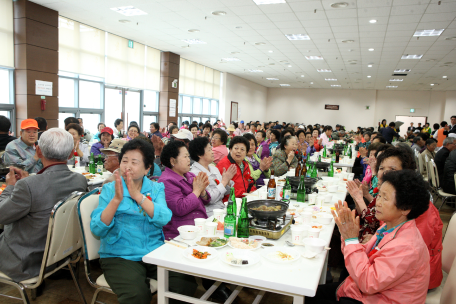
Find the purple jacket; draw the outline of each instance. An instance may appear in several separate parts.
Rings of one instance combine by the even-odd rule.
[[[99,150],[104,148],[104,145],[100,142],[96,142],[98,143],[93,144],[91,148],[91,154],[93,151],[94,155],[95,156],[96,156],[100,154],[101,154],[103,153]]]
[[[184,173],[185,179],[181,176],[167,167],[157,182],[162,182],[165,186],[165,196],[168,207],[172,212],[172,217],[170,222],[162,228],[166,239],[175,237],[179,235],[177,228],[183,225],[194,225],[194,218],[208,218],[205,207],[210,203],[211,198],[208,192],[208,199],[204,201],[201,197],[197,198],[193,192],[193,188],[192,183],[195,176],[192,172]]]
[[[269,145],[268,144],[266,140],[264,141],[258,145],[261,146],[262,146],[261,159],[266,158],[264,157],[269,157],[270,155]]]

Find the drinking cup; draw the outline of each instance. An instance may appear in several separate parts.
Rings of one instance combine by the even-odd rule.
[[[317,194],[315,193],[311,193],[313,194],[309,194],[308,197],[308,201],[309,205],[317,204],[316,203]]]
[[[295,173],[296,169],[294,168],[289,168],[291,169],[287,172],[287,176],[295,176]]]
[[[319,238],[320,230],[321,229],[316,228],[312,228],[309,230],[308,237],[311,238]]]
[[[197,228],[197,233],[203,233],[205,231],[204,228],[206,221],[206,219],[202,218],[196,218],[194,219],[196,230]]]
[[[214,218],[221,222],[223,222],[224,210],[222,209],[214,209],[213,212]]]
[[[310,212],[303,212],[302,214],[301,212],[302,223],[305,224],[310,224],[311,222],[312,217],[312,213]]]
[[[302,225],[301,227],[303,228],[302,237],[303,239],[308,237],[309,233],[309,231],[311,228],[311,226],[309,225]]]
[[[215,236],[217,231],[217,226],[218,224],[214,222],[207,222],[209,223],[205,223],[205,234],[211,236]]]
[[[301,242],[303,238],[302,233],[303,235],[304,228],[300,225],[294,225],[291,227],[292,237],[292,242],[295,243],[301,243]]]
[[[348,179],[349,181],[353,181],[354,177],[354,173],[348,173]]]
[[[325,197],[324,202],[326,203],[330,203],[332,199],[333,195],[331,194],[326,194]]]
[[[321,207],[323,204],[325,200],[326,195],[318,195],[316,201],[316,206],[317,206]]]

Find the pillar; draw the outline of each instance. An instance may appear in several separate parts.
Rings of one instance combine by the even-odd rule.
[[[173,88],[172,84],[175,79],[179,80],[179,73],[180,55],[175,54],[170,52],[162,52],[161,55],[160,87],[159,119],[160,128],[165,127],[171,122],[178,122],[178,109],[179,87],[179,82],[177,88]],[[175,113],[174,117],[169,115]],[[175,100],[175,107],[173,101],[171,100]],[[170,109],[171,109],[173,113],[170,113]]]
[[[20,124],[22,120],[39,116],[45,118],[48,123],[48,127],[58,127],[58,58],[58,12],[32,2],[25,0],[16,0],[14,3],[14,32],[15,54],[15,83],[16,105],[16,116],[17,130],[20,130]],[[41,95],[36,95],[35,86],[35,80],[52,82],[52,96],[46,96],[46,108],[43,112],[41,109]]]

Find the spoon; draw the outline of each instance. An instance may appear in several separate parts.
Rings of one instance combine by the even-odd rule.
[[[306,246],[303,244],[296,244],[291,242],[287,240],[285,241],[287,245],[291,247],[298,246]],[[325,246],[324,248],[325,250],[329,250],[332,248]]]

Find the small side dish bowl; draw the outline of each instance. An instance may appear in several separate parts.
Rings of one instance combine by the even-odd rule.
[[[189,225],[179,226],[178,229],[179,233],[182,238],[182,239],[189,240],[195,239],[197,235],[197,228],[194,226]]]

